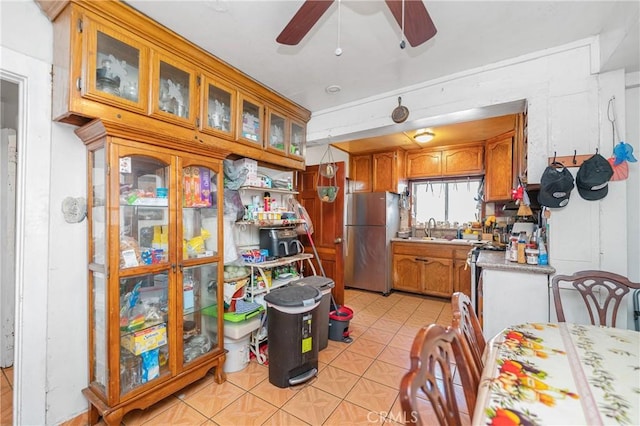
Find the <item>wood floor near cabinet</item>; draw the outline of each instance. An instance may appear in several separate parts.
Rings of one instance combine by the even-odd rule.
[[[354,340],[349,344],[330,340],[328,347],[319,352],[319,375],[310,382],[294,388],[281,389],[269,384],[268,367],[252,361],[243,371],[227,374],[227,382],[216,384],[212,374],[145,410],[136,410],[126,415],[122,422],[125,426],[140,425],[275,425],[317,425],[374,424],[397,425],[404,424],[398,396],[398,389],[401,378],[409,367],[409,353],[414,336],[421,327],[435,322],[444,325],[450,325],[452,320],[449,300],[392,291],[388,297],[364,291],[347,289],[345,293],[345,304],[356,312],[349,325],[350,334]],[[63,425],[86,425],[86,415],[75,418]],[[430,410],[430,404],[424,400],[424,410]],[[6,421],[3,404],[2,426]],[[465,404],[461,397],[462,410],[467,412]]]

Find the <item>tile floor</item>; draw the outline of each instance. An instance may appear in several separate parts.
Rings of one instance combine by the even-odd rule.
[[[13,367],[1,369],[0,378],[0,425],[4,426],[12,424],[13,392]]]
[[[420,327],[434,322],[444,325],[451,325],[450,301],[395,292],[386,297],[368,292],[350,289],[345,291],[345,305],[354,310],[354,316],[348,327],[353,343],[330,341],[328,347],[319,353],[319,373],[316,379],[293,388],[281,389],[269,384],[268,367],[252,361],[244,370],[227,374],[227,382],[217,385],[210,375],[143,411],[136,410],[127,414],[122,421],[125,426],[142,425],[327,425],[385,424],[390,425],[404,424],[398,396],[398,388],[401,378],[409,367],[409,352],[414,336]],[[86,424],[86,416],[80,416],[64,425]],[[10,411],[7,420],[4,403],[2,409],[2,425],[10,424]],[[436,420],[427,416],[425,424],[436,424]],[[460,387],[458,398],[461,402],[464,398]],[[430,404],[424,400],[424,409],[429,410]],[[3,376],[2,386],[3,396],[6,390]],[[462,411],[467,411],[462,401]]]

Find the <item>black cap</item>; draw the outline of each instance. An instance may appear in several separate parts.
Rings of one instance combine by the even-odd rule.
[[[570,172],[563,166],[560,167],[548,166],[545,170],[541,178],[541,186],[538,195],[538,201],[541,206],[545,206],[551,208],[560,208],[566,206],[569,200],[571,191],[574,187],[574,179]]]
[[[610,164],[601,154],[596,154],[583,162],[576,175],[576,186],[581,197],[586,200],[599,200],[605,197],[608,192],[608,183],[613,174],[613,170]]]

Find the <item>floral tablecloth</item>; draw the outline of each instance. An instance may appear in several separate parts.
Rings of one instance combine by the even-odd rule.
[[[530,323],[510,327],[504,330],[490,342],[473,419],[473,424],[498,426],[519,425],[640,425],[640,333],[630,330],[564,323]]]

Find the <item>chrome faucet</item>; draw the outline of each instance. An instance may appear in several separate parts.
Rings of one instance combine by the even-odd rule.
[[[436,222],[435,218],[431,217],[432,218],[429,218],[427,226],[427,236],[431,238],[432,236],[432,230],[436,228]],[[432,224],[433,222],[433,226],[432,228]]]

